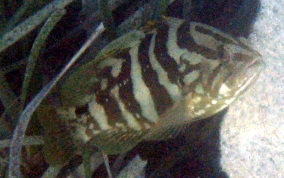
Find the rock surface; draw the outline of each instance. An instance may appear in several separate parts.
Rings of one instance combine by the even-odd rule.
[[[254,86],[229,108],[229,110],[222,123],[221,132],[221,163],[223,171],[227,173],[229,177],[284,177],[284,85],[284,77],[283,73],[284,69],[284,4],[282,0],[260,0],[261,5],[259,14],[254,25],[253,31],[249,38],[255,48],[262,54],[267,66]]]

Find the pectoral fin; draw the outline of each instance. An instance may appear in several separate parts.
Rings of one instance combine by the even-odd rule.
[[[130,150],[134,147],[140,142],[141,142],[144,134],[144,132],[140,131],[136,131],[131,129],[131,130],[120,131],[110,130],[103,131],[98,134],[92,138],[88,144],[92,144],[96,146],[101,151],[105,154],[113,155],[118,154],[124,153]]]
[[[41,124],[44,129],[44,138],[43,136],[44,142],[43,151],[47,162],[51,165],[61,165],[68,162],[80,149],[80,145],[84,143],[82,136],[75,130],[77,129],[75,124],[71,124],[73,119],[67,117],[65,118],[60,117],[54,108],[46,106],[40,106],[36,112],[36,116],[39,120]]]
[[[185,124],[171,125],[163,127],[153,127],[143,138],[143,140],[149,141],[152,140],[166,140],[172,138],[174,138],[181,133],[188,127],[189,123],[183,123]]]

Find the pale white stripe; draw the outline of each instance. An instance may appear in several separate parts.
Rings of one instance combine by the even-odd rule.
[[[189,85],[197,79],[199,75],[199,71],[197,70],[195,70],[191,72],[186,75],[183,80],[186,86],[187,85],[188,86]]]
[[[194,25],[192,26],[200,26],[212,32],[213,33],[214,33],[228,39],[232,41],[236,44],[238,44],[238,42],[231,36],[211,26],[204,24],[196,22],[192,22],[190,23]]]
[[[105,78],[101,80],[101,90],[105,90],[106,89],[108,84],[108,80]]]
[[[225,41],[219,41],[212,36],[207,34],[204,34],[195,30],[196,26],[199,26],[210,31],[214,34],[214,33],[219,35],[232,41],[236,44],[238,44],[239,43],[230,36],[210,26],[204,24],[193,22],[191,22],[190,28],[190,32],[193,38],[198,45],[203,46],[212,50],[217,51],[219,46],[225,43],[223,42]]]
[[[184,53],[181,57],[182,60],[188,61],[191,65],[195,65],[201,63],[203,63],[201,62],[205,60],[208,58],[206,58],[200,54],[199,54],[195,52],[186,52],[188,53]]]
[[[97,103],[96,101],[96,97],[94,95],[94,98],[89,102],[88,106],[90,114],[96,121],[101,129],[104,130],[110,129],[111,127],[108,123],[108,119],[103,106]]]
[[[133,85],[133,90],[135,98],[139,104],[141,108],[142,112],[142,115],[150,121],[156,123],[158,119],[158,115],[156,109],[155,111],[155,106],[149,90],[143,80],[142,75],[141,67],[138,60],[138,45],[136,46],[131,48],[129,52],[131,57],[131,77]]]
[[[113,77],[117,77],[121,71],[122,65],[124,61],[125,63],[125,60],[123,59],[111,58],[109,58],[100,63],[99,68],[103,68],[108,66],[112,67],[111,73]]]
[[[188,51],[187,49],[183,49],[178,46],[177,41],[177,31],[179,27],[179,26],[185,21],[174,18],[168,18],[167,20],[169,28],[168,35],[168,40],[166,44],[168,50],[168,54],[178,63],[176,64],[180,64],[180,56]]]
[[[197,83],[197,86],[195,88],[195,92],[199,94],[204,94],[205,93],[204,88],[200,82],[198,85]]]
[[[78,126],[76,129],[76,135],[82,139],[85,144],[87,142],[92,138],[86,134],[87,128],[82,126]]]
[[[218,93],[226,97],[228,96],[230,91],[232,90],[224,83],[224,85],[223,83],[219,89]]]
[[[153,68],[157,73],[158,77],[158,80],[161,85],[165,87],[165,88],[169,94],[172,100],[174,100],[180,97],[181,96],[181,92],[178,86],[174,84],[171,83],[168,77],[168,74],[163,68],[157,60],[154,52],[156,35],[157,35],[157,32],[155,32],[151,40],[149,51],[150,62]]]
[[[142,129],[138,122],[133,115],[129,112],[128,111],[125,106],[123,102],[120,100],[119,95],[119,87],[116,85],[111,91],[111,92],[114,96],[117,102],[120,109],[122,115],[125,120],[126,120],[129,127],[134,129],[135,130],[140,130]]]

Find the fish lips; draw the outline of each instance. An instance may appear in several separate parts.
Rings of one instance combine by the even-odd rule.
[[[236,96],[242,94],[258,77],[261,71],[265,68],[266,64],[265,63],[262,59],[261,57],[258,57],[256,58],[250,62],[247,62],[243,64],[243,65],[239,67],[239,70],[235,70],[237,71],[229,78],[231,79],[224,83],[232,90],[230,91],[234,91],[234,93],[230,94]]]

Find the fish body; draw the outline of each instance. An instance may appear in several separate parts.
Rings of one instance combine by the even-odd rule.
[[[264,66],[261,55],[250,47],[244,38],[235,38],[207,25],[194,22],[187,22],[178,18],[164,17],[162,21],[158,22],[151,28],[144,28],[128,33],[112,42],[99,52],[95,59],[74,69],[61,83],[59,87],[61,106],[56,108],[49,106],[49,111],[45,108],[41,118],[59,118],[62,128],[66,128],[73,139],[81,145],[90,142],[107,154],[115,154],[122,153],[127,151],[143,140],[156,140],[167,139],[175,136],[189,124],[197,120],[209,117],[224,109],[241,95],[255,80]],[[47,130],[51,127],[43,126]]]

